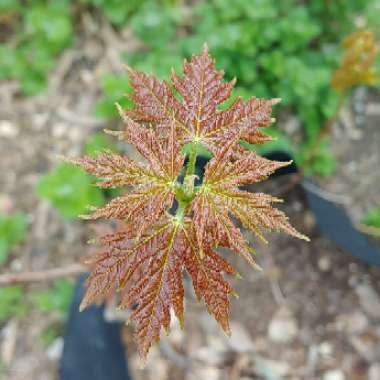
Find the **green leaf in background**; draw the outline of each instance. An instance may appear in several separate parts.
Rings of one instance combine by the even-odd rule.
[[[380,228],[380,205],[366,212],[365,216],[364,214],[363,223],[365,224],[373,227]]]
[[[21,0],[2,0],[0,3],[0,11],[5,12],[16,12],[20,11],[21,6]]]
[[[58,338],[61,334],[62,336],[62,327],[57,325],[51,325],[41,330],[39,337],[42,344],[46,347],[53,343],[57,337]]]
[[[115,104],[117,102],[124,108],[131,108],[133,105],[133,103],[126,95],[132,91],[132,90],[129,84],[129,80],[127,75],[120,76],[111,74],[108,74],[101,77],[100,81],[103,94],[103,98],[96,104],[95,109],[95,115],[102,118],[114,118],[118,117],[118,113],[116,109]]]
[[[25,8],[24,19],[25,35],[24,37],[30,40],[39,40],[44,42],[44,46],[53,54],[58,52],[69,44],[73,36],[72,33],[72,29],[69,5],[67,1],[53,1],[43,5],[43,4]]]
[[[138,37],[149,45],[157,47],[167,42],[176,38],[176,25],[181,23],[182,8],[170,7],[163,5],[156,1],[145,1],[137,14],[132,17],[130,21],[130,24]],[[161,57],[166,57],[163,53]]]
[[[24,95],[35,95],[46,87],[48,74],[54,66],[57,54],[70,45],[74,38],[72,24],[70,4],[70,0],[61,0],[44,2],[33,0],[26,4],[20,1],[1,1],[0,10],[14,13],[12,28],[14,32],[10,39],[0,45],[0,79],[17,79]]]
[[[332,175],[335,171],[337,167],[337,162],[335,158],[328,150],[328,139],[324,138],[321,141],[315,152],[313,160],[311,162],[307,162],[308,160],[309,154],[311,147],[305,144],[303,144],[297,152],[296,157],[296,162],[299,166],[303,166],[304,172],[306,174],[314,174],[322,177],[326,177]]]
[[[89,205],[94,206],[98,206],[104,203],[104,197],[102,191],[92,184],[92,177],[83,172],[80,168],[66,163],[62,163],[49,173],[45,174],[39,181],[37,189],[39,195],[44,198],[48,199],[64,218],[71,219],[75,218],[79,215],[85,213]]]
[[[94,155],[104,150],[115,151],[117,150],[116,146],[109,141],[108,136],[107,136],[103,133],[95,133],[95,134],[91,136],[85,145],[84,152],[87,155]]]
[[[22,213],[17,213],[11,216],[0,215],[0,265],[4,263],[7,259],[9,255],[12,248],[23,241],[25,237],[27,228],[27,224],[26,215]]]
[[[59,315],[63,321],[70,306],[74,289],[74,285],[73,282],[63,279],[56,281],[51,289],[47,290],[34,291],[31,295],[32,302],[40,312],[46,313],[56,311]]]
[[[326,121],[336,111],[337,95],[331,88],[330,79],[341,59],[341,40],[358,27],[354,24],[359,18],[364,28],[372,31],[380,38],[380,25],[377,0],[346,0],[301,2],[297,0],[200,0],[193,2],[184,2],[180,0],[81,0],[77,3],[70,0],[41,1],[2,0],[0,6],[0,11],[12,14],[12,25],[6,28],[5,38],[0,42],[0,80],[16,79],[25,95],[34,95],[46,88],[48,74],[54,68],[57,55],[74,41],[73,23],[85,13],[90,12],[98,19],[107,19],[118,33],[129,27],[139,42],[138,47],[121,55],[129,65],[141,71],[153,73],[162,79],[167,79],[172,67],[179,73],[181,60],[200,50],[203,43],[207,42],[219,68],[225,69],[227,80],[238,77],[238,92],[265,98],[280,97],[284,100],[279,107],[286,107],[301,120],[304,134],[298,146],[293,147],[296,154],[302,158]],[[111,73],[103,75],[100,79],[103,98],[95,105],[95,114],[102,118],[117,118],[114,102],[119,102],[124,108],[131,108],[132,102],[124,95],[131,91],[127,75],[116,75]],[[330,172],[334,162],[328,154],[323,153],[315,164],[308,167],[307,171]],[[380,72],[380,54],[376,64]]]
[[[88,4],[93,6],[97,8],[102,11],[111,23],[117,26],[123,26],[129,16],[135,12],[141,7],[142,3],[140,0],[84,0],[80,0],[81,3]]]
[[[28,305],[24,301],[23,297],[24,293],[22,288],[18,286],[8,286],[0,288],[0,324],[6,322],[10,317],[14,316],[23,317],[27,315],[28,311]]]

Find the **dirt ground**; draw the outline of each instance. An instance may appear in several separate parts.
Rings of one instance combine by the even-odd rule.
[[[131,368],[136,380],[195,379],[236,379],[375,380],[380,378],[380,271],[354,259],[340,250],[317,231],[300,188],[282,195],[287,199],[284,208],[297,228],[311,237],[310,244],[274,234],[268,246],[257,246],[258,260],[264,269],[262,273],[248,271],[243,262],[233,257],[231,261],[243,275],[243,280],[232,282],[241,298],[232,300],[232,339],[227,339],[190,293],[187,299],[185,332],[173,323],[171,336],[163,338],[161,344],[153,349],[145,369],[141,369],[129,329],[125,328],[124,339],[127,343]],[[37,197],[35,187],[41,174],[50,169],[58,162],[58,155],[78,155],[85,139],[94,132],[110,125],[92,116],[91,108],[100,95],[99,76],[108,71],[120,72],[119,52],[132,47],[106,31],[96,35],[92,32],[85,33],[73,48],[63,54],[51,78],[48,91],[34,99],[22,99],[17,96],[17,85],[10,82],[0,83],[0,197],[2,207],[28,212],[29,227],[27,241],[13,254],[6,271],[40,270],[72,264],[87,252],[86,241],[92,232],[84,222],[65,222],[47,202]],[[318,181],[328,196],[343,204],[355,223],[359,222],[365,210],[380,203],[380,130],[380,94],[368,93],[365,98],[361,126],[355,125],[355,119],[349,111],[343,111],[341,122],[334,129],[331,147],[340,162],[336,176]],[[55,318],[33,310],[25,319],[11,318],[0,331],[0,352],[5,368],[4,380],[57,380],[57,371],[62,345],[61,337],[47,348],[38,343],[38,333]],[[269,181],[264,187],[273,194],[284,185],[284,178]],[[47,287],[46,283],[26,286],[26,294],[32,289]]]

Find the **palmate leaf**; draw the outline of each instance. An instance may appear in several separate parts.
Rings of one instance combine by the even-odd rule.
[[[129,159],[128,157],[109,152],[104,152],[97,156],[87,156],[77,159],[67,159],[67,161],[79,165],[90,174],[97,176],[100,180],[98,186],[107,188],[115,186],[122,187],[132,187],[129,192],[113,200],[105,206],[93,209],[93,214],[81,216],[85,219],[95,220],[101,218],[122,220],[126,222],[132,221],[140,233],[152,223],[163,215],[165,211],[172,205],[174,197],[174,183],[183,165],[184,158],[180,153],[180,147],[176,138],[174,125],[171,126],[171,132],[164,141],[156,139],[152,130],[141,127],[126,116],[126,127],[122,137],[131,143],[147,162],[145,164]]]
[[[171,317],[170,310],[172,308],[183,326],[183,305],[184,291],[182,283],[182,274],[184,267],[188,270],[193,281],[194,288],[198,298],[204,300],[210,313],[214,315],[225,331],[229,332],[228,316],[229,310],[229,303],[228,296],[235,292],[223,277],[223,272],[232,275],[238,274],[223,258],[216,254],[210,246],[206,246],[204,259],[200,257],[191,221],[186,219],[182,224],[176,218],[169,216],[164,216],[147,231],[137,239],[132,229],[128,228],[121,232],[105,236],[99,240],[105,248],[86,263],[93,269],[87,281],[87,291],[81,305],[82,309],[92,302],[99,302],[117,290],[124,289],[121,293],[120,308],[127,308],[134,307],[131,318],[136,324],[135,336],[141,354],[144,358],[152,344],[159,339],[161,327],[169,331]]]
[[[219,106],[230,97],[235,81],[223,83],[223,73],[216,70],[205,45],[201,54],[184,63],[184,77],[172,74],[172,83],[181,101],[173,95],[170,85],[151,76],[129,69],[133,93],[131,97],[136,105],[133,110],[126,111],[117,106],[125,125],[125,131],[110,133],[132,144],[143,158],[143,162],[137,162],[125,156],[105,151],[99,155],[67,160],[96,176],[100,187],[124,187],[126,192],[103,207],[93,209],[93,213],[83,217],[92,220],[102,218],[119,220],[120,229],[97,239],[102,249],[87,261],[91,271],[87,281],[87,291],[81,305],[81,309],[94,302],[101,302],[119,292],[120,308],[132,308],[131,317],[135,324],[135,336],[141,356],[145,358],[152,344],[159,340],[162,327],[169,332],[172,309],[183,326],[184,303],[183,272],[189,272],[197,298],[202,301],[228,335],[230,331],[228,318],[230,305],[229,297],[235,293],[224,275],[238,276],[238,274],[218,252],[218,247],[238,253],[254,267],[258,267],[252,257],[252,250],[236,223],[238,221],[263,241],[265,230],[279,230],[302,239],[308,239],[292,227],[284,213],[272,206],[280,200],[265,194],[247,192],[242,186],[262,181],[277,169],[288,164],[264,159],[255,153],[244,151],[238,141],[245,140],[251,143],[262,143],[270,139],[259,128],[274,122],[270,117],[272,105],[279,101],[252,98],[246,102],[239,98],[226,110],[220,111]],[[197,144],[206,147],[215,154],[206,166],[203,181],[200,185],[194,185]],[[187,142],[192,142],[185,171],[181,150]]]
[[[203,46],[200,56],[193,56],[190,62],[184,61],[183,78],[172,71],[172,83],[175,89],[182,98],[182,102],[178,101],[172,93],[170,85],[165,81],[160,81],[153,76],[138,72],[130,68],[128,70],[131,80],[130,84],[134,91],[130,96],[136,105],[134,109],[122,112],[135,120],[158,125],[157,133],[165,136],[174,117],[178,135],[182,143],[192,142],[201,144],[214,153],[241,128],[247,128],[247,133],[241,135],[241,139],[253,144],[265,143],[273,138],[261,132],[259,128],[271,124],[274,120],[270,116],[274,104],[278,103],[279,99],[266,100],[253,97],[246,101],[238,97],[230,107],[222,111],[217,108],[230,97],[236,80],[225,83],[222,80],[224,72],[216,70],[214,62],[208,52],[207,44]]]
[[[251,254],[251,250],[248,246],[242,233],[234,224],[230,216],[231,215],[239,219],[243,226],[250,230],[261,240],[266,242],[262,230],[272,230],[283,231],[296,237],[307,240],[309,239],[300,233],[291,226],[285,214],[271,205],[281,200],[262,193],[253,193],[239,189],[239,186],[258,182],[263,180],[276,170],[290,163],[278,162],[265,159],[252,152],[246,154],[236,160],[231,161],[240,133],[237,133],[234,138],[228,142],[206,166],[205,171],[204,181],[191,205],[193,212],[193,222],[197,227],[196,234],[199,247],[207,245],[211,235],[215,245],[222,245],[239,253],[254,267],[256,267]]]

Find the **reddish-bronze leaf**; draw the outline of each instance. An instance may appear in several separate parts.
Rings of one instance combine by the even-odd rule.
[[[100,239],[100,243],[104,246],[102,251],[96,255],[87,262],[92,271],[87,281],[87,290],[81,305],[81,309],[94,302],[99,302],[117,290],[125,290],[119,294],[121,299],[120,308],[134,308],[130,318],[135,322],[135,335],[141,355],[145,357],[151,345],[159,339],[162,326],[169,332],[170,322],[170,309],[172,308],[183,326],[183,305],[184,291],[182,283],[182,272],[185,267],[192,279],[195,292],[199,300],[203,299],[209,311],[216,319],[227,333],[230,333],[228,320],[229,308],[229,296],[235,292],[224,278],[223,273],[236,276],[237,272],[220,256],[209,245],[204,247],[204,258],[200,256],[193,228],[190,219],[180,223],[175,217],[164,217],[153,225],[136,239],[132,229],[128,228],[114,234],[107,235]]]
[[[183,295],[182,274],[184,255],[182,231],[180,225],[173,223],[173,219],[166,217],[150,228],[149,232],[137,238],[129,231],[105,237],[100,241],[105,245],[104,251],[96,256],[92,263],[93,268],[87,283],[87,291],[81,306],[82,308],[95,301],[107,296],[110,291],[115,291],[121,288],[127,288],[127,291],[122,293],[121,307],[135,307],[131,317],[136,322],[136,330],[135,334],[142,356],[146,356],[151,344],[159,339],[161,327],[169,330],[170,320],[170,309],[173,308],[178,318],[183,322]],[[133,284],[129,283],[136,271],[140,275]]]
[[[291,226],[285,214],[272,206],[273,203],[281,201],[268,195],[259,193],[253,193],[239,189],[239,186],[257,182],[266,178],[278,168],[288,165],[290,163],[271,161],[261,157],[254,153],[248,153],[235,160],[232,160],[235,146],[241,135],[237,133],[210,161],[206,166],[204,180],[191,206],[194,213],[193,218],[194,223],[197,227],[196,234],[198,243],[201,248],[210,235],[214,238],[216,244],[221,244],[241,254],[251,265],[255,266],[249,249],[241,232],[234,224],[230,216],[232,215],[241,221],[244,227],[250,230],[264,242],[263,230],[283,231],[296,237],[307,240],[309,239],[297,231]]]
[[[96,157],[88,156],[78,159],[67,160],[83,167],[87,172],[100,178],[99,186],[103,187],[120,186],[132,187],[129,192],[113,200],[103,207],[95,208],[92,215],[83,216],[83,218],[95,220],[100,218],[117,219],[133,223],[137,231],[141,232],[156,220],[158,220],[173,203],[175,190],[175,181],[183,165],[184,158],[180,153],[174,124],[172,124],[169,135],[163,140],[156,139],[153,130],[141,127],[126,116],[123,116],[127,126],[121,136],[130,142],[146,160],[146,164],[140,163],[123,156],[108,152],[102,153]]]
[[[172,76],[172,82],[175,88],[182,97],[186,116],[187,126],[190,132],[189,139],[194,138],[198,138],[204,135],[210,125],[216,117],[217,107],[231,96],[231,92],[235,84],[235,80],[227,83],[222,83],[223,72],[215,69],[213,60],[208,53],[207,44],[202,49],[200,56],[193,56],[191,62],[184,62],[183,69],[184,77],[181,77],[173,71]]]
[[[199,248],[196,242],[196,238],[193,227],[188,224],[184,229],[184,234],[189,248],[185,252],[185,266],[192,279],[194,290],[199,300],[203,299],[210,314],[212,314],[227,334],[230,334],[229,321],[229,296],[235,293],[229,283],[223,278],[223,273],[235,276],[239,275],[234,268],[218,254],[215,252],[209,244],[204,246],[203,251],[203,256],[201,257]]]
[[[177,101],[172,92],[169,84],[165,81],[159,81],[156,77],[128,68],[128,72],[130,77],[130,83],[134,91],[129,97],[135,102],[135,107],[131,110],[123,111],[124,115],[128,116],[137,121],[155,124],[159,124],[166,127],[171,125],[173,119],[175,120],[176,126],[181,134],[188,131],[185,120],[185,112],[181,103]],[[161,127],[157,132],[161,132]]]
[[[152,76],[129,69],[131,87],[135,90],[130,96],[136,105],[133,110],[122,111],[124,115],[128,115],[137,121],[157,124],[157,133],[164,136],[167,131],[167,127],[174,117],[178,135],[183,143],[193,142],[202,144],[214,153],[233,135],[242,128],[246,128],[246,133],[240,137],[251,144],[260,144],[271,140],[271,137],[262,133],[258,128],[270,124],[274,121],[270,116],[273,104],[279,103],[279,99],[266,100],[253,97],[247,101],[238,98],[228,109],[221,111],[217,108],[230,97],[236,81],[223,82],[223,71],[216,70],[214,61],[209,54],[207,45],[205,44],[199,56],[193,56],[190,62],[185,61],[183,67],[184,77],[172,72],[172,84],[182,98],[182,103],[175,99],[167,82],[158,80]]]
[[[308,239],[291,226],[285,214],[272,206],[279,200],[263,193],[252,193],[241,188],[263,180],[277,169],[288,164],[265,159],[252,152],[247,152],[239,143],[240,139],[256,144],[271,140],[260,129],[274,121],[270,116],[272,107],[279,99],[265,100],[253,97],[245,102],[239,98],[226,110],[220,110],[219,106],[230,97],[235,81],[222,82],[223,73],[217,70],[205,44],[200,54],[184,64],[183,76],[172,73],[172,83],[182,100],[177,100],[173,94],[169,84],[154,77],[129,69],[133,92],[131,96],[136,106],[133,110],[126,111],[117,106],[126,128],[121,132],[107,131],[133,145],[142,158],[142,163],[112,152],[104,152],[95,157],[89,156],[69,161],[82,167],[89,173],[98,177],[100,187],[124,187],[126,192],[83,218],[92,220],[100,218],[119,220],[121,228],[98,239],[102,250],[86,262],[91,270],[87,283],[87,291],[81,305],[81,309],[93,302],[100,302],[118,292],[119,307],[132,309],[131,318],[135,324],[135,336],[142,358],[146,356],[152,344],[159,340],[162,327],[169,332],[172,309],[183,326],[184,294],[182,274],[185,269],[190,275],[197,298],[202,301],[224,330],[229,333],[229,297],[235,292],[223,275],[238,276],[237,271],[216,251],[220,247],[236,252],[257,268],[252,256],[252,250],[235,222],[238,221],[263,241],[265,230],[283,231],[298,238]],[[193,143],[186,168],[180,150],[187,142],[200,143],[215,154],[206,167],[201,185],[194,185],[196,156],[197,152]]]
[[[87,156],[75,159],[65,158],[66,161],[80,166],[88,173],[96,176],[102,180],[97,185],[104,188],[113,187],[120,187],[130,185],[136,185],[144,183],[146,179],[150,175],[149,168],[140,163],[132,161],[128,157],[119,155],[111,152],[106,151],[96,156]]]
[[[211,151],[215,152],[215,148],[223,145],[224,141],[229,141],[241,128],[247,131],[239,137],[252,144],[261,144],[272,140],[272,137],[261,132],[258,127],[264,127],[272,123],[273,119],[270,117],[273,105],[279,103],[279,99],[266,100],[253,97],[246,101],[239,98],[227,109],[216,114],[216,120],[209,128],[204,138],[204,143]]]

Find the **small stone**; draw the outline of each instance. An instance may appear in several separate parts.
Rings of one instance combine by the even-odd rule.
[[[380,320],[380,297],[369,283],[359,284],[355,289],[356,293],[359,299],[361,306],[367,314],[371,317],[376,319],[379,318]]]
[[[269,324],[268,331],[269,338],[274,342],[282,343],[286,343],[290,342],[297,336],[298,330],[297,323],[295,319],[292,315],[289,309],[282,307],[275,313],[272,319]]]
[[[239,323],[235,322],[231,322],[231,337],[228,342],[232,350],[238,353],[243,353],[255,350],[254,349],[254,344],[248,331]]]
[[[326,256],[323,256],[319,258],[318,263],[318,267],[322,272],[326,272],[330,270],[331,268],[331,261],[330,257]]]
[[[8,120],[0,120],[0,136],[6,138],[13,138],[17,136],[19,132],[18,128],[13,123]]]
[[[254,368],[256,372],[260,375],[266,378],[281,378],[289,375],[290,370],[290,366],[287,362],[283,361],[279,361],[258,357],[254,357],[255,368]],[[271,373],[271,377],[267,376]]]
[[[10,262],[10,267],[12,271],[17,272],[21,271],[23,268],[23,262],[20,258],[16,258]]]
[[[335,370],[330,370],[324,373],[323,380],[345,380],[345,376],[343,372],[342,371],[338,369],[333,369]]]
[[[59,122],[55,124],[54,124],[52,128],[52,131],[53,137],[59,139],[65,136],[67,132],[68,128],[68,127],[65,123]]]
[[[368,371],[368,380],[379,380],[380,378],[380,363],[375,363],[371,365]]]
[[[85,85],[86,84],[89,85],[94,81],[95,77],[92,71],[86,69],[82,69],[79,74],[81,79]]]
[[[319,352],[322,357],[327,358],[331,357],[332,353],[333,353],[333,349],[332,345],[328,342],[322,342],[319,346]]]
[[[47,349],[46,353],[49,360],[56,361],[60,359],[63,351],[64,341],[62,337],[57,337],[53,342]]]

